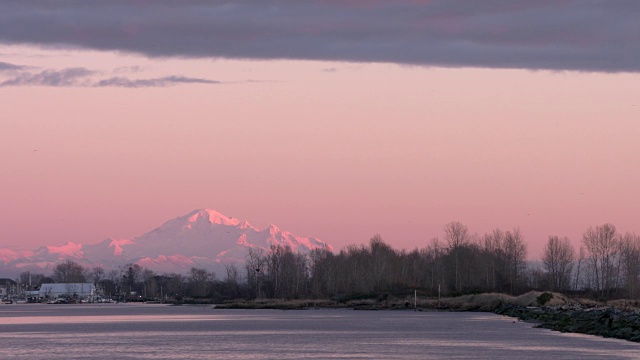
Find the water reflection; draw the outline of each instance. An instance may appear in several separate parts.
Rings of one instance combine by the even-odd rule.
[[[234,310],[218,310],[200,306],[124,305],[62,305],[27,304],[0,306],[0,359],[47,359],[58,358],[73,359],[102,358],[125,359],[211,359],[452,359],[526,359],[530,358],[561,359],[583,358],[638,359],[640,344],[582,335],[556,333],[542,329],[533,329],[532,325],[492,314],[395,311],[312,310],[306,311]]]

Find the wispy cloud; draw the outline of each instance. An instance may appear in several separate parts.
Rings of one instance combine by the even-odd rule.
[[[18,65],[13,64],[4,62],[0,62],[0,72],[9,71],[15,71],[22,70],[27,68],[26,66]]]
[[[16,76],[0,83],[0,86],[4,87],[11,86],[25,86],[29,85],[48,86],[58,87],[61,86],[89,86],[89,76],[95,73],[94,72],[85,68],[67,68],[69,69],[55,70],[45,70],[37,73],[23,72]]]
[[[61,87],[124,87],[131,88],[154,87],[164,87],[182,84],[218,84],[221,82],[213,80],[180,76],[176,75],[156,78],[140,79],[132,79],[125,77],[113,77],[105,79],[96,79],[98,72],[84,68],[79,67],[57,70],[49,69],[34,73],[32,72],[24,71],[6,80],[0,82],[0,87],[21,86],[38,86]]]
[[[122,77],[114,77],[96,82],[93,86],[100,87],[107,87],[111,86],[116,87],[139,88],[140,87],[163,87],[180,84],[220,84],[219,81],[179,76],[169,76],[165,77],[148,79],[130,79]]]
[[[309,59],[366,62],[389,62],[430,66],[547,69],[593,71],[640,71],[640,0],[489,0],[467,1],[433,0],[323,0],[311,1],[289,0],[224,0],[214,1],[192,0],[155,2],[111,0],[66,0],[53,6],[46,0],[20,1],[0,1],[0,42],[8,44],[34,44],[78,47],[139,53],[149,56],[210,57],[270,59]]]
[[[143,69],[139,66],[122,66],[124,67],[119,67],[113,70],[113,73],[116,74],[133,73],[137,73],[141,71]]]

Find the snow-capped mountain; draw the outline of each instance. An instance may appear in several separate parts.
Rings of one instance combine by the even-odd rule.
[[[220,271],[227,262],[242,265],[250,248],[260,248],[266,250],[272,245],[288,246],[295,252],[305,253],[318,248],[333,249],[327,243],[312,237],[306,238],[298,237],[273,225],[263,230],[256,229],[247,222],[225,216],[211,209],[200,209],[166,222],[158,228],[132,239],[107,239],[95,244],[84,245],[70,242],[61,246],[44,246],[32,251],[17,252],[6,249],[0,249],[0,271],[13,276],[23,271],[43,272],[48,274],[57,263],[70,259],[88,268],[100,266],[106,269],[112,269],[128,263],[135,263],[159,273],[172,272],[185,273],[192,267],[200,267]]]

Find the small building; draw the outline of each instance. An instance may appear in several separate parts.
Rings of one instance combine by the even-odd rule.
[[[33,290],[31,291],[28,290],[24,291],[24,299],[25,297],[27,303],[33,303],[38,302],[40,301],[39,296],[39,290]]]
[[[11,279],[5,278],[0,278],[0,298],[5,298],[16,293],[17,289],[17,282]]]
[[[96,289],[93,283],[49,283],[47,284],[42,284],[39,291],[39,297],[43,299],[71,298],[78,299],[92,299],[96,294]]]

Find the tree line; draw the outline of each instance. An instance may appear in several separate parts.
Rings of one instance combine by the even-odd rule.
[[[170,273],[166,274],[157,274],[151,270],[132,263],[110,271],[106,271],[101,267],[86,268],[70,259],[56,265],[50,277],[40,273],[24,272],[20,274],[18,282],[25,285],[32,284],[28,290],[38,289],[43,283],[80,283],[93,282],[105,297],[122,301],[139,301],[169,299],[174,300],[181,300],[185,298],[211,298],[220,300],[240,298],[245,296],[244,288],[237,268],[232,265],[227,266],[226,277],[224,281],[218,280],[215,273],[203,268],[191,268],[187,274]]]
[[[191,298],[207,298],[216,301],[241,298],[331,298],[339,300],[352,298],[412,294],[415,289],[423,296],[452,296],[471,293],[498,292],[517,294],[531,290],[548,290],[568,293],[577,292],[600,299],[619,297],[638,299],[640,295],[640,236],[632,233],[619,233],[611,223],[588,228],[584,233],[578,250],[567,237],[549,236],[541,262],[527,261],[527,244],[518,228],[505,231],[497,229],[483,235],[471,234],[467,226],[459,222],[450,222],[444,226],[442,239],[434,238],[424,247],[409,251],[394,249],[378,235],[373,236],[367,245],[350,245],[336,253],[323,249],[316,249],[307,254],[293,252],[289,247],[273,246],[268,250],[251,248],[244,263],[244,274],[233,264],[226,265],[223,275],[200,268],[192,268],[188,274],[157,274],[136,264],[128,264],[116,270],[106,271],[100,267],[87,269],[69,260],[55,266],[52,276],[48,278],[41,274],[21,273],[21,283],[27,283],[26,276],[30,275],[32,283],[53,282],[94,282],[106,295],[126,297],[130,300],[169,297],[176,299]]]
[[[507,230],[496,229],[483,235],[471,234],[467,226],[459,222],[450,222],[444,226],[442,239],[434,238],[424,247],[410,250],[395,250],[378,235],[371,238],[368,245],[350,245],[336,253],[323,249],[316,249],[305,255],[292,252],[289,248],[273,247],[268,251],[251,249],[245,264],[246,283],[249,297],[296,298],[346,298],[412,294],[415,289],[425,296],[452,296],[471,293],[496,292],[508,293],[516,295],[531,290],[552,291],[575,293],[600,299],[619,297],[638,299],[640,295],[640,236],[632,233],[619,233],[611,223],[587,228],[577,251],[567,237],[548,236],[541,262],[527,261],[527,245],[519,228]]]

